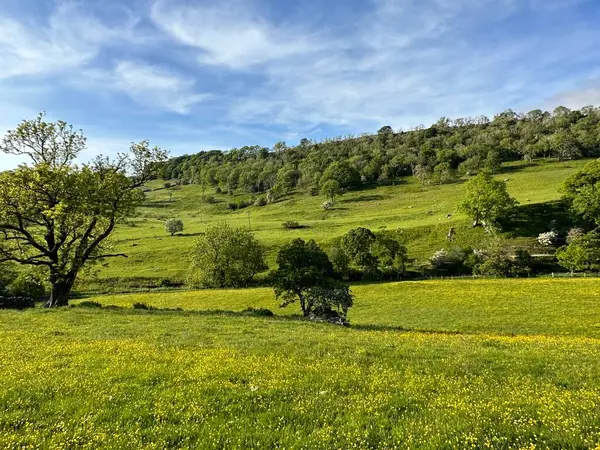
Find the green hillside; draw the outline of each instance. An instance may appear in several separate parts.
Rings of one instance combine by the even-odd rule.
[[[327,248],[335,238],[358,226],[367,227],[375,231],[383,229],[402,229],[410,257],[418,261],[424,260],[437,250],[447,245],[446,237],[449,227],[454,227],[458,233],[454,246],[482,246],[490,237],[481,229],[472,229],[465,216],[456,210],[464,191],[461,180],[451,184],[423,186],[415,177],[406,177],[386,186],[365,186],[360,190],[348,192],[338,200],[333,210],[325,211],[321,208],[324,198],[299,191],[267,206],[253,206],[233,212],[227,209],[228,202],[250,199],[250,194],[218,195],[207,189],[204,195],[214,197],[216,204],[203,201],[202,187],[197,185],[176,186],[165,190],[161,181],[151,182],[147,198],[137,217],[118,228],[114,236],[115,250],[128,254],[130,258],[113,260],[99,271],[100,279],[130,279],[140,277],[152,280],[167,279],[179,282],[185,278],[188,266],[187,255],[195,238],[210,225],[225,221],[234,226],[250,226],[255,235],[268,249],[268,259],[272,266],[277,247],[297,237],[315,240]],[[560,198],[559,185],[570,174],[584,166],[588,160],[561,162],[541,160],[531,165],[519,162],[505,164],[496,178],[507,180],[508,190],[521,204],[519,211],[529,222],[526,228],[508,230],[500,236],[515,245],[534,246],[537,233],[545,231],[549,222],[557,216],[549,203]],[[185,226],[184,234],[171,237],[166,234],[163,227],[164,220],[172,217],[183,219]],[[306,227],[298,230],[284,230],[281,223],[287,220],[295,220]],[[545,211],[554,213],[552,217],[543,216]]]

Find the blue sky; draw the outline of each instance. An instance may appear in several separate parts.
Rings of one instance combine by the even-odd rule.
[[[130,142],[150,138],[152,143],[179,154],[257,144],[271,147],[279,139],[294,144],[303,137],[314,139],[374,131],[384,124],[405,129],[421,124],[429,125],[441,117],[488,115],[510,108],[520,111],[564,105],[573,108],[600,103],[600,1],[594,0],[271,0],[2,0],[0,6],[0,134],[13,127],[20,121],[44,110],[50,119],[63,119],[84,130],[90,147],[83,158],[125,150]],[[0,170],[15,166],[19,160],[0,154]]]

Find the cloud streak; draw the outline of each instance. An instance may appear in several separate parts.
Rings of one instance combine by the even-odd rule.
[[[180,114],[188,114],[194,105],[209,98],[209,94],[195,94],[195,82],[192,78],[188,78],[161,67],[138,63],[130,61],[120,61],[114,69],[114,84],[115,88],[122,91],[139,104],[158,107],[163,110],[170,111]]]

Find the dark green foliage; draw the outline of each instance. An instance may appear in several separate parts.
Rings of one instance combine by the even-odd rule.
[[[405,273],[408,260],[407,249],[393,232],[383,232],[376,235],[370,229],[360,227],[349,231],[340,241],[339,245],[333,248],[331,254],[336,272],[343,278],[360,279],[366,277],[373,279],[388,278],[398,278]]]
[[[378,268],[382,275],[390,275],[398,278],[405,273],[408,260],[408,253],[406,247],[393,237],[392,233],[382,233],[376,236],[376,240],[372,248],[373,254],[377,258]]]
[[[428,268],[436,275],[452,275],[454,276],[471,274],[475,265],[481,261],[471,248],[459,248],[455,247],[450,249],[442,249],[434,253],[429,260],[430,267]]]
[[[15,276],[15,273],[8,266],[0,265],[0,309],[17,309],[19,310],[33,307],[35,306],[35,302],[33,298],[25,292],[21,291],[20,286],[26,287],[26,280],[25,276]],[[16,289],[12,289],[12,284],[19,279],[21,280],[16,284]],[[6,286],[11,283],[10,288]]]
[[[282,227],[285,229],[301,229],[305,227],[296,221],[293,221],[289,220],[291,221],[286,221],[282,223]]]
[[[259,308],[249,307],[242,311],[243,314],[255,316],[269,317],[273,317],[274,313],[270,310],[266,308]]]
[[[94,301],[82,301],[76,306],[83,308],[102,308],[102,304],[98,302]]]
[[[253,205],[253,202],[250,200],[241,200],[237,202],[229,202],[226,207],[228,209],[233,211],[246,208],[247,207]]]
[[[527,276],[532,272],[533,264],[531,256],[525,249],[517,249],[513,255],[506,249],[500,248],[491,251],[483,256],[483,261],[474,267],[474,273],[481,275],[493,275],[506,277]]]
[[[271,276],[276,297],[282,301],[282,306],[286,306],[299,300],[303,315],[307,317],[315,312],[336,311],[341,317],[345,317],[348,309],[352,304],[352,296],[348,287],[335,280],[335,273],[331,262],[325,253],[313,240],[306,242],[300,239],[295,240],[281,248],[277,256],[278,269],[273,272]]]
[[[33,299],[29,297],[14,296],[6,293],[3,296],[0,292],[0,310],[5,309],[15,309],[20,310],[34,307],[35,303]]]
[[[30,298],[39,301],[43,298],[47,291],[47,287],[42,275],[36,272],[22,272],[10,283],[9,290],[12,296]]]
[[[375,234],[370,230],[365,228],[359,227],[348,232],[342,239],[342,247],[343,249],[349,257],[352,264],[360,268],[365,273],[372,273],[376,270],[378,261],[376,256],[372,253],[372,247],[376,240]]]
[[[267,204],[267,199],[265,195],[258,197],[254,203],[254,206],[260,206],[258,207],[266,206]]]
[[[592,221],[600,226],[600,160],[596,160],[589,163],[581,170],[567,178],[562,186],[562,191],[564,192],[566,201],[570,204],[573,211],[578,215],[587,220]]]
[[[351,272],[350,263],[351,263],[350,259],[348,255],[342,247],[336,246],[331,249],[330,254],[330,258],[335,271],[338,276],[342,279],[347,280]]]
[[[134,302],[132,306],[133,309],[144,310],[150,310],[154,309],[153,307],[143,302]]]

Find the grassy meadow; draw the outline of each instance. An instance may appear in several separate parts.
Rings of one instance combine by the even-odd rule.
[[[203,202],[201,186],[190,185],[166,189],[157,180],[135,218],[118,227],[113,240],[114,250],[130,256],[100,267],[95,278],[82,278],[77,291],[89,294],[71,302],[71,308],[0,311],[0,449],[153,449],[176,448],[223,449],[600,449],[600,278],[464,279],[354,284],[355,303],[349,312],[350,328],[303,320],[297,304],[280,309],[271,288],[189,291],[168,289],[171,282],[184,280],[188,267],[187,255],[193,242],[210,225],[225,221],[235,226],[249,226],[266,248],[271,266],[278,247],[296,237],[313,238],[327,249],[336,238],[355,227],[402,230],[410,256],[419,262],[444,246],[449,226],[457,229],[457,246],[480,246],[490,237],[480,229],[471,229],[466,217],[455,210],[463,194],[462,182],[440,186],[422,186],[413,178],[345,194],[331,211],[321,210],[322,197],[297,192],[271,205],[229,212],[227,202],[250,196],[214,195],[216,203]],[[542,161],[534,165],[508,163],[498,177],[507,180],[509,192],[522,204],[511,226],[498,237],[510,245],[522,245],[536,251],[535,237],[563,213],[557,203],[560,182],[588,161],[561,163]],[[178,217],[186,223],[184,233],[170,238],[162,228],[165,218]],[[306,228],[285,231],[280,224],[288,219],[298,221]],[[147,292],[106,294],[126,286]],[[161,279],[169,281],[164,290],[146,291]],[[272,310],[273,317],[261,316],[247,308]],[[82,302],[97,302],[103,307],[83,307]],[[148,309],[134,309],[135,303],[144,303]]]
[[[75,308],[52,310],[3,311],[0,315],[0,375],[4,387],[0,392],[0,448],[292,448],[317,449],[346,448],[538,448],[569,449],[598,448],[600,438],[600,279],[534,279],[518,280],[427,281],[355,286],[356,306],[350,312],[351,328],[308,322],[294,316],[298,305],[279,310],[269,289],[180,292],[105,296],[89,299],[123,308]],[[254,317],[240,312],[248,306],[268,307],[277,314],[273,317]],[[139,300],[158,308],[184,308],[180,311],[134,310],[130,306]]]
[[[211,204],[202,201],[202,188],[197,185],[180,186],[162,190],[163,181],[152,182],[150,187],[157,190],[148,192],[145,204],[139,211],[138,217],[119,227],[114,235],[115,250],[129,254],[129,259],[116,259],[100,269],[98,275],[101,280],[116,279],[167,279],[177,281],[184,281],[188,267],[187,255],[194,239],[210,225],[225,221],[234,226],[250,226],[255,235],[268,248],[268,262],[273,266],[276,252],[281,245],[297,237],[315,240],[327,249],[334,239],[359,226],[370,228],[375,231],[402,229],[410,257],[422,261],[446,244],[445,236],[452,225],[456,230],[456,246],[477,246],[490,237],[481,229],[472,230],[465,216],[456,210],[464,194],[463,181],[451,184],[422,186],[415,177],[405,177],[393,185],[372,187],[350,192],[339,198],[334,209],[330,211],[322,210],[323,197],[297,192],[271,205],[261,207],[253,206],[237,211],[226,210],[227,202],[250,198],[250,194],[216,195],[210,188],[204,193],[214,197],[217,203]],[[535,247],[535,238],[540,232],[547,231],[548,223],[557,213],[550,203],[560,198],[559,185],[566,177],[586,164],[587,160],[570,161],[561,163],[541,160],[532,166],[519,162],[505,164],[498,178],[507,179],[508,191],[521,203],[520,214],[528,220],[526,226],[516,225],[502,236],[513,244]],[[185,229],[181,235],[170,237],[164,232],[163,221],[172,217],[184,220]],[[281,223],[293,219],[306,227],[298,230],[284,230]],[[90,284],[89,278],[82,285]]]

